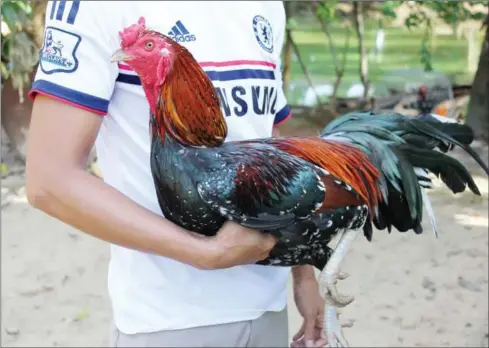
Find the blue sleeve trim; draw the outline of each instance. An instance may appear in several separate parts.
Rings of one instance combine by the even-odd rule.
[[[66,2],[67,1],[63,0],[61,1],[60,1],[56,15],[56,20],[62,21],[63,16],[66,4]]]
[[[57,0],[55,0],[53,1],[52,2],[50,15],[50,19],[53,20],[54,18],[56,8],[57,4]]]
[[[291,115],[291,110],[289,106],[290,105],[287,105],[279,111],[277,113],[275,116],[274,124],[276,125],[283,122],[284,121]]]
[[[70,103],[90,110],[100,114],[106,114],[108,110],[109,100],[104,99],[58,85],[45,80],[36,80],[33,84],[31,89],[29,95],[33,96],[36,92],[43,92],[54,97],[64,100]]]
[[[72,2],[72,6],[68,16],[67,23],[70,24],[74,24],[80,5],[80,1],[78,0],[76,0]]]
[[[59,0],[55,0],[51,2],[51,11],[49,16],[50,20],[55,20],[62,21],[65,13],[66,4],[66,0],[57,1]],[[81,6],[80,0],[73,0],[66,22],[69,24],[73,25],[77,16],[79,10],[80,4]]]

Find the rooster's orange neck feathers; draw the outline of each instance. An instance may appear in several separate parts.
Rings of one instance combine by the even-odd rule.
[[[210,80],[197,62],[185,48],[175,45],[175,58],[169,69],[159,92],[159,99],[154,112],[152,130],[154,135],[159,135],[162,140],[164,135],[166,133],[184,145],[213,147],[221,145],[227,136],[227,126],[221,110],[217,94]]]

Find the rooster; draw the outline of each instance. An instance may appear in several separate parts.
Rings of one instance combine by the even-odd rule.
[[[227,220],[276,236],[279,240],[267,259],[258,262],[263,265],[290,266],[309,264],[321,270],[319,282],[326,301],[325,329],[330,346],[347,346],[337,321],[336,309],[350,303],[354,298],[338,294],[336,280],[344,278],[338,268],[353,239],[362,231],[370,241],[374,225],[380,229],[422,232],[423,187],[429,187],[430,178],[417,168],[437,174],[454,194],[465,190],[466,184],[476,195],[480,193],[470,174],[461,163],[443,153],[449,146],[458,145],[467,150],[489,173],[488,169],[468,146],[473,138],[470,128],[464,125],[436,123],[412,119],[398,115],[374,115],[366,113],[353,113],[339,118],[328,125],[319,137],[285,137],[226,142],[227,127],[216,92],[210,80],[188,50],[161,33],[147,28],[143,17],[138,22],[120,31],[121,47],[112,57],[112,61],[125,61],[139,75],[151,112],[151,137],[150,163],[159,205],[166,218],[183,228],[212,237]],[[342,236],[335,250],[327,246],[335,236]]]

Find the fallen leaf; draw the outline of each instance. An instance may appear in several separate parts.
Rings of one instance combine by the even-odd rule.
[[[87,317],[88,315],[88,311],[85,309],[83,309],[80,313],[73,318],[73,321],[76,322],[80,321]]]

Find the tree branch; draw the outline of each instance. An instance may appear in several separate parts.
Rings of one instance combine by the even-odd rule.
[[[360,65],[360,78],[362,83],[364,87],[364,99],[368,96],[369,83],[368,78],[368,63],[366,55],[366,51],[364,39],[364,26],[363,7],[363,3],[359,1],[353,2],[353,7],[354,21],[358,39],[359,43]]]
[[[339,69],[337,55],[336,48],[333,42],[332,36],[328,25],[321,17],[317,11],[315,10],[317,6],[315,3],[311,3],[311,7],[312,7],[315,13],[316,18],[320,24],[322,30],[325,34],[327,36],[329,48],[332,54],[335,70],[337,74]],[[322,2],[319,6],[323,6]]]
[[[288,31],[287,34],[287,39],[290,43],[296,55],[302,70],[307,80],[309,85],[312,89],[315,95],[317,102],[318,106],[321,103],[320,99],[315,89],[311,78],[306,66],[305,65],[301,57],[298,47],[293,39],[290,31]]]
[[[290,30],[287,25],[285,31],[286,32],[285,39],[283,55],[283,72],[282,76],[284,93],[287,94],[288,90],[289,90],[290,80],[291,56],[291,43],[289,39],[290,37]],[[287,22],[291,16],[291,2],[286,1],[284,4],[286,19]]]

